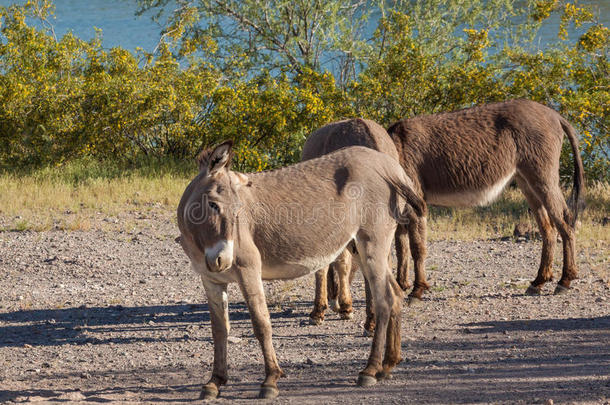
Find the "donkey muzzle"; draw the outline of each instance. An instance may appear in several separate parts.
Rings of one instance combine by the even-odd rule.
[[[233,241],[221,240],[211,247],[205,249],[206,264],[210,272],[222,272],[231,268],[233,260]]]

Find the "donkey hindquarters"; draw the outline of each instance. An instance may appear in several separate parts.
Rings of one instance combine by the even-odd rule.
[[[345,147],[356,146],[362,146],[382,152],[398,161],[398,152],[386,130],[374,121],[356,118],[338,121],[326,125],[313,132],[307,139],[303,147],[302,162],[323,156]],[[342,319],[351,319],[353,310],[350,289],[350,285],[357,267],[358,260],[352,261],[352,253],[349,249],[341,253],[336,260],[327,267],[318,271],[316,275],[316,283],[314,305],[310,315],[310,324],[320,324],[324,319],[325,312],[328,307],[328,298],[331,298],[331,309],[339,313]],[[402,286],[404,291],[409,287]]]
[[[401,165],[423,193],[428,204],[452,207],[468,207],[487,204],[494,200],[513,177],[523,192],[539,226],[543,242],[541,261],[537,276],[527,290],[527,294],[539,294],[543,285],[552,279],[553,254],[558,230],[563,242],[563,270],[555,293],[565,292],[578,274],[575,259],[575,226],[584,180],[582,162],[575,133],[570,124],[554,110],[535,102],[526,100],[515,100],[489,104],[458,111],[417,117],[395,123],[387,130],[398,150]],[[569,210],[559,185],[559,163],[564,133],[568,139],[573,153],[574,167],[572,194],[572,211]],[[415,288],[411,294],[419,299],[427,284],[423,267],[415,266]],[[404,228],[399,227],[395,243],[398,257],[407,257],[409,250]],[[418,249],[425,248],[425,239],[417,229],[409,229],[409,242]],[[399,277],[406,277],[407,269],[399,269]]]
[[[412,211],[421,215],[426,205],[412,190],[412,183],[398,163],[386,155],[364,147],[346,148],[323,157],[278,170],[247,175],[230,171],[231,143],[225,142],[215,148],[203,151],[199,157],[200,172],[186,188],[178,208],[178,223],[181,233],[180,242],[194,269],[200,275],[208,297],[214,345],[214,364],[211,378],[201,391],[203,399],[215,399],[219,394],[219,387],[227,382],[227,343],[229,330],[227,284],[237,281],[250,312],[255,335],[261,345],[265,366],[265,377],[260,390],[260,398],[272,398],[278,395],[277,381],[283,375],[272,344],[271,325],[262,280],[291,279],[315,272],[331,263],[348,245],[356,244],[364,275],[370,286],[372,301],[378,320],[367,365],[359,374],[358,385],[367,386],[389,375],[391,370],[400,360],[400,324],[402,291],[392,276],[387,261],[396,224]]]

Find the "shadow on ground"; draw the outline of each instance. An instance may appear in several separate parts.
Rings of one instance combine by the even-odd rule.
[[[169,342],[177,339],[138,337],[128,337],[98,338],[84,335],[92,333],[102,335],[112,332],[118,333],[168,329],[173,328],[177,325],[201,324],[210,322],[209,312],[207,304],[195,305],[178,304],[172,305],[125,307],[120,305],[105,307],[80,307],[51,310],[24,310],[0,314],[0,324],[9,324],[0,326],[0,347],[19,347],[26,344],[32,346],[51,346],[67,344],[89,344],[125,343],[163,341]],[[236,321],[249,321],[250,317],[245,304],[231,304],[229,308],[231,322]],[[274,323],[304,317],[303,313],[290,309],[280,312],[272,312],[271,317]],[[304,302],[302,307],[311,307],[311,302]]]
[[[349,336],[332,329],[328,334],[338,336],[332,345],[336,351],[354,350],[354,360],[350,362],[330,360],[307,365],[279,360],[288,375],[280,381],[281,396],[278,402],[321,403],[396,399],[406,403],[440,403],[515,402],[534,403],[552,399],[557,403],[576,401],[605,402],[610,396],[610,316],[592,318],[554,319],[464,323],[451,338],[438,339],[426,338],[403,342],[403,354],[407,359],[394,371],[394,378],[371,388],[356,388],[355,381],[358,371],[365,365],[369,340],[348,341]],[[22,311],[0,315],[0,321],[14,323],[36,320],[43,323],[42,334],[19,338],[20,326],[0,327],[0,345],[17,346],[25,344],[53,346],[66,343],[79,333],[74,328],[84,323],[119,332],[127,325],[156,328],[167,328],[177,323],[209,321],[206,305],[172,305],[125,308],[75,308],[47,311]],[[91,378],[100,380],[101,389],[81,392],[89,402],[127,401],[164,402],[184,402],[196,399],[204,376],[209,376],[210,369],[166,368],[141,368],[127,371],[103,370],[92,373]],[[255,398],[264,373],[262,364],[255,357],[238,366],[221,396],[231,402]],[[59,401],[75,389],[68,382],[71,389],[0,391],[0,402],[27,396],[47,398]],[[241,305],[232,305],[232,320],[248,320],[247,310]],[[60,382],[77,380],[78,375],[70,373],[55,373],[48,377]],[[303,313],[277,312],[271,315],[276,321],[285,318],[303,317]],[[151,319],[171,325],[147,325]],[[105,344],[108,340],[97,340],[94,344]],[[280,329],[277,338],[281,340],[283,333]],[[308,334],[304,327],[300,333]]]

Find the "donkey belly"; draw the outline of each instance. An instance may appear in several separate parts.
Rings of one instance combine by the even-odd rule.
[[[342,253],[353,238],[348,240],[336,250],[332,251],[322,248],[318,254],[296,255],[283,259],[279,258],[274,258],[267,263],[263,263],[262,267],[262,278],[265,280],[292,279],[304,276],[317,271],[329,265]]]
[[[473,185],[467,186],[462,189],[444,190],[426,190],[425,197],[427,203],[433,205],[451,207],[462,207],[483,206],[492,202],[500,195],[502,191],[514,176],[515,171],[514,169],[491,184],[487,185]]]

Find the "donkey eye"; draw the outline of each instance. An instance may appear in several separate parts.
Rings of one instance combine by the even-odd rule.
[[[217,213],[221,212],[219,207],[215,202],[209,200],[208,205],[211,209]]]

